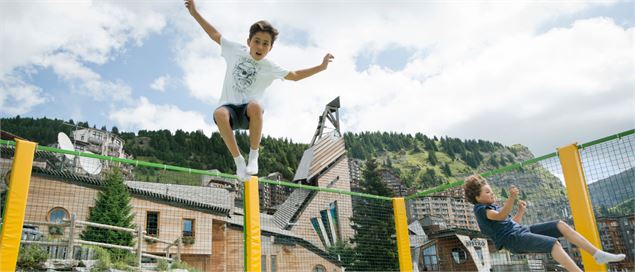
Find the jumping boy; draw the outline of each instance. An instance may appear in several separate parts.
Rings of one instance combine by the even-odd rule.
[[[239,179],[246,181],[250,175],[258,174],[258,157],[263,121],[263,108],[259,102],[266,88],[276,79],[284,79],[296,81],[303,79],[325,70],[334,57],[330,54],[326,54],[321,64],[307,69],[292,71],[288,71],[265,59],[266,55],[270,52],[279,32],[268,21],[259,21],[253,24],[250,28],[246,46],[228,40],[198,13],[194,0],[185,0],[185,5],[189,12],[211,38],[215,42],[221,46],[221,56],[225,59],[227,66],[219,107],[214,110],[213,117],[221,135],[233,158],[236,165],[236,173]],[[232,130],[249,129],[250,152],[247,165],[238,147]]]
[[[564,222],[559,220],[527,226],[520,224],[526,209],[526,202],[518,200],[518,213],[512,217],[510,214],[520,190],[514,186],[509,188],[510,195],[504,204],[502,208],[494,204],[496,200],[495,194],[485,179],[478,175],[473,175],[466,178],[464,186],[466,200],[474,204],[474,212],[481,231],[492,239],[497,249],[505,248],[513,253],[551,253],[554,259],[569,271],[582,271],[563,249],[557,238],[563,237],[571,243],[593,255],[596,262],[600,264],[611,262],[619,262],[625,258],[625,254],[613,254],[597,249],[585,238]]]

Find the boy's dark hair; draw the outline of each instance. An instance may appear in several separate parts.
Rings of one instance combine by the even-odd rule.
[[[476,202],[476,197],[480,195],[481,189],[483,186],[488,184],[487,182],[482,176],[478,175],[471,175],[466,178],[464,184],[465,197],[467,201],[473,204],[478,204],[477,200]]]
[[[272,26],[269,22],[264,20],[261,20],[256,22],[250,27],[249,34],[249,40],[258,32],[265,32],[270,34],[272,38],[272,42],[271,40],[272,46],[278,35],[279,34],[278,30]]]

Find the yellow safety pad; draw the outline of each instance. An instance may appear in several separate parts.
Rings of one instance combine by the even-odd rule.
[[[0,236],[0,271],[15,271],[20,244],[29,188],[33,160],[35,150],[37,143],[30,142],[21,140],[17,140],[15,154],[12,165],[6,202],[6,210],[3,218],[2,229]]]
[[[258,181],[258,177],[252,176],[249,181],[244,183],[245,195],[245,215],[246,223],[245,221],[246,245],[246,263],[245,265],[246,271],[253,272],[261,272],[261,243],[260,220],[259,202]]]
[[[577,232],[583,236],[592,244],[596,247],[601,249],[602,247],[597,229],[590,197],[588,193],[588,190],[578,149],[577,144],[571,144],[557,149],[561,164],[566,186],[575,227]],[[606,265],[602,264],[597,264],[592,256],[585,251],[580,250],[585,271],[607,271]]]
[[[400,271],[406,271],[410,272],[413,271],[410,247],[408,232],[408,228],[407,217],[404,198],[393,198],[392,202],[393,206],[394,217],[396,232],[397,247],[398,251]]]

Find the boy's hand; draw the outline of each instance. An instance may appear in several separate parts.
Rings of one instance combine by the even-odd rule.
[[[185,0],[184,5],[185,3],[185,6],[188,10],[191,15],[192,15],[196,12],[196,8],[195,5],[194,0]]]
[[[332,54],[328,53],[324,56],[321,66],[324,70],[325,69],[327,68],[329,63],[334,59],[334,56]]]
[[[510,198],[517,198],[519,193],[519,189],[515,186],[513,185],[511,185],[509,189],[510,194]]]
[[[526,205],[527,205],[525,201],[522,200],[518,200],[518,211],[520,212],[524,212],[526,209]]]

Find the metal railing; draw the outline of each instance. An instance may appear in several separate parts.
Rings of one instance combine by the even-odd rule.
[[[142,257],[164,260],[170,262],[177,260],[181,261],[181,253],[183,244],[180,237],[173,241],[162,240],[148,235],[143,230],[141,226],[135,229],[96,223],[81,220],[77,220],[75,215],[72,215],[71,219],[65,219],[61,222],[29,221],[24,221],[25,224],[62,228],[69,227],[69,233],[67,241],[43,241],[23,239],[20,243],[29,244],[35,244],[49,246],[58,246],[68,248],[65,255],[67,260],[73,259],[75,246],[80,245],[89,245],[109,248],[126,250],[136,254],[138,267],[140,268]],[[136,247],[82,240],[75,238],[75,230],[86,226],[130,233],[136,236]],[[169,245],[165,248],[165,257],[152,254],[143,251],[143,246],[144,240],[149,240]],[[170,248],[176,245],[176,258],[171,258],[171,253]]]

